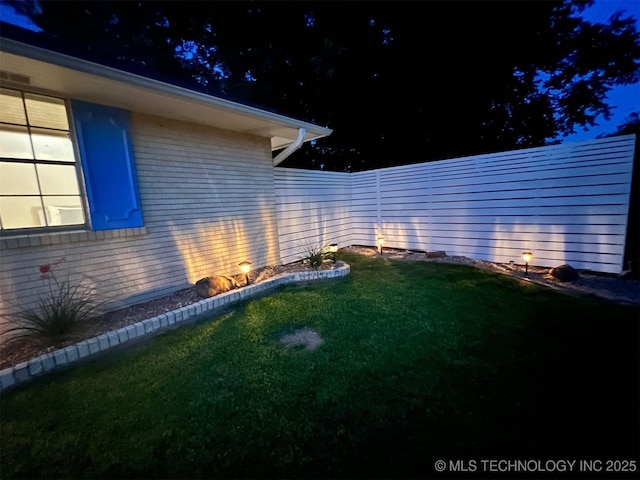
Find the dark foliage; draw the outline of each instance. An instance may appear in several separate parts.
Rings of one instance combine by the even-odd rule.
[[[358,170],[531,146],[539,146],[611,114],[605,95],[615,85],[633,83],[640,77],[640,38],[632,19],[617,15],[606,24],[591,24],[577,17],[585,2],[536,1],[331,2],[76,2],[42,1],[36,9],[33,2],[16,2],[44,31],[30,36],[30,42],[271,110],[333,128],[335,133],[313,145],[307,145],[287,160],[286,165],[337,170]]]

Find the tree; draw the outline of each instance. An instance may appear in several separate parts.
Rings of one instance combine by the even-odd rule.
[[[25,10],[44,32],[31,35],[29,41],[87,58],[334,128],[332,136],[305,147],[287,160],[285,165],[340,170],[358,170],[544,144],[579,127],[594,125],[598,117],[611,115],[605,96],[613,86],[635,82],[640,78],[640,37],[631,19],[617,14],[605,25],[588,23],[577,16],[586,2],[537,1],[397,2],[89,2],[31,1]]]
[[[495,132],[500,125],[511,126],[505,131],[499,129],[497,138],[501,142],[505,140],[519,146],[534,146],[541,145],[560,135],[566,136],[575,132],[577,127],[588,127],[597,125],[596,121],[601,116],[608,120],[611,115],[611,108],[606,102],[606,96],[613,86],[635,83],[640,80],[640,38],[632,17],[625,18],[619,13],[610,18],[608,25],[594,24],[580,19],[578,15],[588,2],[566,2],[554,8],[549,29],[538,34],[536,50],[532,56],[524,56],[518,61],[511,81],[502,100],[492,105],[492,117],[486,124]],[[518,122],[509,122],[508,118],[518,119]]]
[[[631,112],[628,116],[616,129],[614,132],[605,134],[599,135],[599,138],[608,137],[618,136],[630,134],[637,134],[640,138],[640,112]]]

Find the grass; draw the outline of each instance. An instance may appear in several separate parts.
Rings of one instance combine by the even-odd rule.
[[[240,304],[220,318],[172,331],[134,348],[46,377],[1,399],[0,462],[3,478],[168,478],[433,477],[435,459],[638,459],[639,310],[589,298],[573,298],[533,285],[521,285],[514,279],[460,265],[398,262],[378,258],[342,255],[353,268],[349,277],[325,283],[288,287],[271,296]],[[300,327],[314,328],[326,342],[312,352],[280,345],[277,336]]]

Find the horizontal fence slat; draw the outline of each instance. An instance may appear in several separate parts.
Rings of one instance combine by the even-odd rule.
[[[444,250],[450,255],[462,255],[490,261],[503,262],[518,259],[523,249],[535,250],[533,264],[550,267],[569,262],[575,267],[617,274],[622,270],[628,218],[635,135],[628,135],[569,144],[557,145],[378,169],[350,174],[302,171],[276,173],[276,197],[281,249],[291,254],[290,243],[304,238],[307,232],[315,237],[330,234],[356,245],[375,245],[378,236],[384,236],[387,247],[429,250]],[[321,221],[322,229],[313,225]]]

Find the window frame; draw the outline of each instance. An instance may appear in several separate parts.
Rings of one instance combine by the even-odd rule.
[[[68,128],[69,139],[72,146],[74,158],[73,162],[52,160],[24,159],[9,157],[0,157],[0,160],[18,164],[41,165],[68,165],[73,164],[84,222],[70,225],[49,225],[7,229],[0,224],[0,237],[6,238],[16,236],[62,233],[76,231],[91,231],[91,220],[83,169],[83,165],[78,144],[70,98],[56,93],[40,89],[31,88],[2,81],[0,87],[19,94],[24,108],[27,94],[33,94],[60,100],[64,103]],[[53,128],[32,126],[27,115],[25,125],[2,123],[2,125],[28,128],[29,141],[33,149],[32,130],[42,128],[54,132],[64,132]],[[43,193],[39,183],[39,193],[40,203],[44,208]]]

